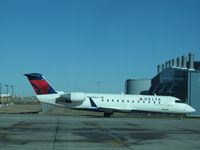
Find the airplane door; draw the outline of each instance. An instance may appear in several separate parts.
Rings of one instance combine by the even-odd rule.
[[[169,104],[165,101],[164,101],[162,106],[162,110],[169,110]]]

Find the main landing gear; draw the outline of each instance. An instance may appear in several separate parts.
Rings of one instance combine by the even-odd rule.
[[[114,114],[112,113],[104,112],[104,117],[109,117]]]

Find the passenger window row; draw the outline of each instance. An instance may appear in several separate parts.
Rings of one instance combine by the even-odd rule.
[[[159,102],[152,101],[148,100],[150,101],[146,101],[138,100],[139,101],[131,100],[133,101],[129,100],[117,100],[111,99],[113,100],[108,99],[106,100],[102,99],[102,102],[106,101],[107,102],[121,102],[125,103],[123,102],[132,103],[130,102],[135,103],[133,102],[141,103],[139,102],[143,103],[141,102],[146,103],[152,103],[157,104],[155,103],[161,104],[160,100]]]

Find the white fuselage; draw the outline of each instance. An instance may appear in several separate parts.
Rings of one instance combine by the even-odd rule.
[[[80,94],[84,95],[84,99],[81,101],[72,100],[71,102],[62,101],[57,101],[56,99],[60,97],[62,94],[37,95],[37,97],[41,102],[48,103],[59,106],[63,106],[69,108],[85,109],[92,110],[98,110],[106,112],[114,112],[119,111],[123,112],[138,111],[160,112],[171,113],[189,113],[195,111],[195,109],[184,103],[179,103],[180,100],[177,98],[169,96],[164,96],[142,95],[136,95],[114,94],[110,94],[90,93],[82,93]]]

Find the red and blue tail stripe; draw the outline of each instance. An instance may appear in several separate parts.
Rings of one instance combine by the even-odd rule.
[[[55,94],[57,93],[51,86],[44,78],[42,75],[43,74],[35,73],[31,73],[29,74],[25,74],[25,75],[29,80],[31,84],[34,89],[34,90],[37,95],[50,94]]]

